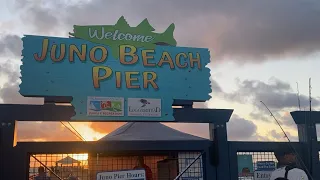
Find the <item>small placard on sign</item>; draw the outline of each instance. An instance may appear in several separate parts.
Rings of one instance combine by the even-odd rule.
[[[140,98],[139,98],[128,98],[128,116],[132,116],[149,117],[161,117],[161,99]]]
[[[116,97],[88,97],[87,102],[87,116],[124,116],[124,98]]]

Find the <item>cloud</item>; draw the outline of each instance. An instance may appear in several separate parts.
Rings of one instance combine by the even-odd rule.
[[[0,56],[4,56],[8,57],[12,56],[15,57],[19,57],[21,56],[22,44],[21,38],[19,36],[10,34],[2,34],[4,35],[0,36]]]
[[[258,111],[254,111],[256,112],[250,112],[250,114],[249,114],[252,119],[255,120],[261,120],[267,122],[272,122],[270,118],[272,118],[268,113],[267,116],[264,112]]]
[[[43,141],[71,141],[80,140],[78,137],[73,134],[59,122],[18,122],[17,127],[18,142],[19,141],[36,141],[34,140]]]
[[[254,120],[259,120],[267,122],[276,123],[270,113],[264,105],[260,101],[264,102],[276,118],[282,125],[292,128],[297,128],[294,121],[289,113],[291,111],[298,110],[298,98],[296,93],[294,93],[292,88],[289,83],[285,82],[273,77],[274,78],[270,78],[268,82],[265,82],[257,80],[242,80],[244,81],[237,80],[237,88],[234,92],[228,93],[224,92],[219,94],[224,98],[229,101],[233,102],[237,102],[247,104],[252,104],[253,110],[249,113],[250,117]],[[305,95],[300,94],[301,107],[305,107],[309,105],[308,104],[309,97]],[[313,100],[313,106],[317,108],[320,104],[320,99],[315,97]]]
[[[272,130],[268,132],[268,136],[273,138],[274,139],[278,141],[288,141],[288,139],[286,138],[284,133],[282,132],[277,132],[276,130]],[[291,142],[292,141],[298,141],[298,137],[296,136],[291,135],[289,132],[286,132],[287,135]]]
[[[205,109],[208,108],[208,103],[206,102],[194,102],[193,104],[193,108],[201,108]]]
[[[243,140],[254,139],[258,140],[257,133],[257,127],[253,122],[240,117],[238,115],[234,114],[233,114],[229,122],[227,123],[228,137],[229,140]]]
[[[165,0],[160,3],[157,1],[128,1],[124,2],[118,1],[111,4],[107,1],[100,0],[77,3],[71,3],[65,4],[61,1],[36,3],[31,3],[27,6],[23,6],[21,13],[22,19],[28,19],[25,24],[34,28],[39,32],[46,32],[54,30],[60,30],[64,28],[71,30],[73,24],[114,24],[121,15],[125,15],[131,25],[137,24],[144,18],[149,18],[151,22],[159,31],[165,29],[170,23],[174,22],[177,26],[175,34],[179,44],[183,46],[194,46],[207,47],[213,50],[215,59],[227,59],[242,62],[252,60],[256,62],[260,62],[272,56],[278,56],[289,55],[293,56],[300,55],[304,55],[319,51],[320,47],[320,20],[319,16],[320,10],[320,1],[312,1],[285,0],[280,2],[275,0],[265,1],[248,0],[242,1],[231,0],[221,1],[203,0],[201,3],[190,0],[171,1]]]
[[[280,120],[281,124],[286,126],[288,127],[292,127],[296,128],[297,127],[292,117],[288,111],[286,112],[285,112],[283,116],[282,116]]]
[[[217,82],[218,81],[216,81],[211,77],[210,77],[212,92],[213,93],[217,93],[218,94],[223,93],[223,91],[221,87]]]
[[[25,4],[24,5],[25,1],[20,1],[20,5],[23,9],[22,14],[21,12],[20,18],[23,22],[27,22],[28,24],[32,24],[32,29],[37,31],[38,33],[43,34],[49,34],[60,29],[60,24],[59,17],[54,15],[55,14],[60,14],[56,12],[59,10],[57,9],[53,9],[49,7],[53,4],[46,2],[41,3],[37,2],[29,2]],[[57,1],[54,5],[58,6],[62,4]],[[25,13],[29,13],[26,16]]]
[[[0,76],[4,76],[8,78],[8,83],[15,83],[19,80],[19,76],[18,69],[19,67],[13,63],[12,64],[12,60],[9,60],[5,61],[6,62],[0,64]]]
[[[162,123],[165,125],[175,129],[179,131],[181,131],[190,134],[200,137],[206,138],[208,139],[210,138],[209,131],[209,127],[207,123]]]
[[[281,126],[286,126],[290,128],[296,129],[297,127],[292,117],[289,112],[292,111],[289,109],[277,109],[279,110],[275,110],[272,112],[273,114],[279,122]],[[261,110],[257,109],[249,114],[252,119],[255,120],[259,120],[270,123],[276,123],[276,122],[269,112]]]
[[[91,122],[71,122],[73,123],[64,122],[62,123],[58,121],[56,122],[30,122],[18,121],[17,129],[18,135],[18,141],[82,141],[80,136],[84,138],[85,141],[95,141],[106,135],[108,133],[100,133],[93,130],[90,126]],[[78,131],[81,135],[76,135]]]
[[[228,139],[232,141],[261,141],[287,141],[287,140],[282,132],[277,132],[276,130],[272,130],[268,131],[266,135],[260,135],[257,131],[257,127],[252,121],[242,118],[235,114],[234,113],[230,121],[227,125],[228,131]],[[286,133],[291,141],[298,141],[298,137],[290,134],[290,132],[286,132]]]
[[[43,104],[44,100],[43,98],[37,98],[25,97],[21,96],[19,92],[17,91],[19,90],[18,83],[16,83],[11,85],[7,83],[0,88],[0,99],[1,99],[3,103],[8,104]]]
[[[246,103],[252,103],[261,110],[266,111],[266,108],[259,102],[262,101],[271,109],[279,110],[286,108],[296,108],[298,104],[297,95],[298,94],[294,93],[289,83],[287,83],[275,78],[270,78],[269,82],[267,83],[257,80],[246,80],[237,82],[238,89],[232,93],[224,94],[224,97],[230,100],[235,101]],[[306,106],[308,101],[308,97],[304,95],[300,95],[300,99],[302,106]],[[314,97],[313,102],[313,106],[320,106],[320,100]]]
[[[19,66],[13,63],[12,62],[11,60],[7,60],[7,61],[1,64],[0,65],[0,76],[3,77],[3,76],[7,78],[7,82],[0,86],[0,98],[2,101],[2,103],[11,104],[43,104],[43,98],[29,98],[21,96],[19,92],[18,93],[20,81],[19,77],[20,75],[19,70]]]
[[[261,136],[257,131],[257,127],[252,121],[242,118],[239,116],[235,114],[233,114],[230,120],[227,124],[227,128],[228,138],[229,141],[238,141],[242,140],[253,141],[269,141],[271,140],[267,137]],[[180,131],[198,136],[205,138],[209,138],[210,137],[209,130],[209,126],[208,124],[200,123],[164,123],[164,124],[172,128],[174,128]]]
[[[118,128],[124,124],[123,122],[92,122],[90,125],[91,128],[95,131],[100,133],[107,134],[113,131]]]

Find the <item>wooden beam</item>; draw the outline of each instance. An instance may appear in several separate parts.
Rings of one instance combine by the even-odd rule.
[[[71,96],[67,97],[69,96],[46,96],[48,97],[44,97],[44,102],[47,103],[69,103],[71,102],[73,98]],[[193,101],[189,100],[174,100],[173,106],[191,106],[193,105]],[[200,101],[194,101],[197,102],[202,102]]]
[[[74,106],[60,106],[52,104],[36,105],[30,105],[8,104],[0,104],[0,119],[9,119],[21,121],[63,121],[82,122],[82,120],[70,120],[75,115]],[[182,108],[176,108],[172,110],[175,118],[174,122],[191,123],[207,123],[222,124],[228,122],[232,114],[233,110],[227,109],[204,109]],[[91,120],[91,122],[107,122],[107,121],[98,120],[100,121]],[[120,122],[121,121],[116,121],[108,120],[108,122]],[[169,122],[167,121],[160,121],[163,122]]]
[[[194,140],[192,141],[102,141],[80,142],[18,142],[17,147],[26,151],[29,153],[41,154],[42,153],[46,154],[47,153],[80,153],[91,152],[89,153],[98,152],[116,152],[141,151],[202,151],[210,146],[212,142],[208,140]]]

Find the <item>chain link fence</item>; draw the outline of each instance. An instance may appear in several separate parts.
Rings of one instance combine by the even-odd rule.
[[[199,156],[200,152],[179,152],[168,155],[162,155],[153,154],[155,155],[132,156],[107,156],[102,153],[94,154],[87,153],[75,154],[36,154],[30,155],[29,172],[29,179],[32,180],[39,175],[39,170],[44,169],[47,176],[51,178],[51,180],[65,180],[69,179],[86,180],[95,180],[98,172],[128,170],[132,169],[138,165],[137,158],[143,156],[144,164],[150,168],[152,175],[151,174],[153,180],[173,180],[180,174],[180,180],[185,180],[192,179],[203,180],[203,168],[202,157],[194,161],[197,156]],[[190,167],[190,163],[193,163]]]
[[[241,156],[245,155],[251,158],[249,158],[251,162],[253,167],[252,172],[248,173],[244,172],[248,170],[249,169],[242,168],[244,169],[238,169],[238,179],[241,180],[254,180],[253,173],[256,169],[257,171],[257,162],[260,161],[273,161],[277,163],[277,160],[274,154],[274,152],[237,152],[238,157]],[[237,166],[241,168],[241,165],[239,161]]]

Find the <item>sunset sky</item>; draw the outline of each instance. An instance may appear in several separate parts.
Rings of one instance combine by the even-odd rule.
[[[119,17],[123,15],[131,26],[135,26],[146,17],[157,32],[163,32],[171,23],[175,23],[176,27],[174,34],[179,46],[200,47],[209,48],[211,52],[211,62],[208,67],[211,69],[212,99],[205,103],[197,103],[195,107],[206,108],[221,108],[234,109],[234,113],[228,125],[229,140],[270,141],[285,141],[284,136],[272,118],[259,101],[264,101],[280,121],[292,140],[297,140],[297,131],[289,112],[298,109],[297,86],[298,81],[302,110],[308,107],[308,78],[312,78],[313,109],[318,111],[320,104],[320,75],[319,71],[320,63],[320,1],[276,0],[261,1],[253,0],[245,0],[241,1],[233,0],[203,0],[199,1],[189,0],[164,0],[160,1],[148,0],[107,1],[103,0],[74,0],[70,1],[62,0],[49,1],[39,0],[0,0],[0,103],[43,104],[43,99],[24,98],[18,93],[19,85],[22,43],[20,38],[25,34],[45,35],[49,36],[68,37],[68,32],[72,31],[74,25],[115,24]],[[18,122],[18,136],[20,141],[60,141],[79,140],[67,129],[58,122]],[[81,123],[72,123],[77,130],[87,140],[97,140],[123,124],[121,123],[104,123],[85,122]],[[209,137],[208,124],[168,124],[168,125],[182,131],[204,137]]]

